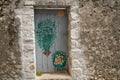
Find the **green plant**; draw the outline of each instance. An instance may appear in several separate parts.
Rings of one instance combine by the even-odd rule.
[[[42,72],[37,72],[36,74],[37,76],[41,76],[42,74]]]

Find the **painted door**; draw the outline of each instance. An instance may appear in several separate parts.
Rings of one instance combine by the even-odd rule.
[[[66,10],[49,10],[35,9],[35,24],[36,42],[35,40],[36,46],[36,70],[39,72],[55,72],[56,69],[54,67],[52,61],[52,54],[57,51],[60,51],[58,50],[65,52],[68,56],[68,52],[67,47],[68,47],[67,42],[67,36],[68,32],[67,27],[67,14]],[[38,26],[43,23],[45,25],[47,24],[46,20],[50,20],[48,21],[52,23],[47,26],[50,27],[50,25],[54,25],[53,35],[52,36],[55,37],[51,39],[51,36],[50,37],[49,39],[48,37],[48,41],[44,40],[44,41],[50,48],[50,52],[52,52],[48,55],[45,55],[43,51],[43,48],[41,48],[39,43],[38,41],[38,36],[40,37],[39,38],[42,38],[43,35],[41,34],[42,35],[38,35],[37,34],[41,29],[37,29],[42,27],[39,27]],[[51,30],[51,28],[50,28],[48,29],[46,29],[46,35],[49,32],[53,32],[49,30]],[[49,44],[52,39],[53,41],[50,46],[50,44]],[[67,66],[66,64],[65,70],[67,70]],[[45,26],[41,26],[43,27]]]

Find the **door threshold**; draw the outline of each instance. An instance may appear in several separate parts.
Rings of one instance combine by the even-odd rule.
[[[69,74],[65,73],[44,73],[40,76],[38,76],[37,75],[36,80],[72,80],[71,76]]]

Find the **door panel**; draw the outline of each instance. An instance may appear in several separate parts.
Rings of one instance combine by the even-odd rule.
[[[68,56],[67,47],[68,47],[67,42],[67,33],[68,35],[67,26],[67,15],[66,10],[47,10],[35,9],[35,32],[39,31],[38,30],[38,23],[45,20],[46,19],[52,19],[50,20],[55,21],[56,29],[56,36],[54,41],[51,47],[50,48],[51,54],[48,56],[47,57],[44,53],[43,55],[43,52],[38,43],[37,37],[35,42],[36,46],[36,65],[37,71],[44,72],[55,72],[55,69],[52,62],[52,54],[56,51],[61,50],[59,51],[64,51]],[[66,67],[67,69],[67,66]]]

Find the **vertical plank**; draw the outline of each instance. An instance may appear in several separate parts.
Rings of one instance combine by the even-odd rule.
[[[37,67],[37,70],[38,72],[42,72],[42,66],[43,68],[42,63],[43,65],[42,54],[40,53],[41,51],[41,49],[37,46],[39,46],[36,41],[36,59],[37,65],[36,63]]]
[[[67,31],[68,33],[67,28],[67,15],[65,11],[64,12],[64,16],[58,16],[58,30],[59,28],[58,33],[58,38],[57,42],[58,50],[61,50],[67,53],[68,53],[67,50]],[[66,67],[67,67],[67,66],[66,65]]]
[[[35,48],[36,46],[35,52],[36,50],[36,69],[38,72],[42,72],[43,70],[42,71],[43,65],[42,66],[43,62],[42,57],[41,50],[38,44],[37,39],[35,39],[35,44],[36,44]],[[35,33],[37,31],[37,25],[39,21],[39,17],[41,17],[37,14],[39,13],[35,11]],[[35,34],[35,35],[36,35],[37,34]]]
[[[52,56],[54,45],[54,43],[51,47],[50,52],[51,50],[51,53],[48,57],[48,72],[54,72],[53,68],[54,70],[54,68],[52,64]],[[55,21],[56,17],[55,18],[55,13],[53,13],[50,11],[48,12],[53,14],[49,14],[48,17],[49,18],[53,20],[51,21]]]
[[[46,55],[45,56],[41,50],[42,58],[42,64],[43,68],[42,66],[42,72],[48,72],[48,57]],[[44,20],[44,19],[48,18],[48,15],[46,13],[42,13],[40,10],[38,18],[39,17],[40,17],[39,20],[40,21]]]

